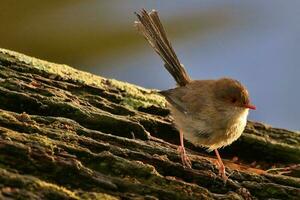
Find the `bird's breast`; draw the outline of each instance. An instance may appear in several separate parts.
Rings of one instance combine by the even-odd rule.
[[[246,125],[247,121],[248,109],[229,110],[226,112],[218,114],[218,117],[210,117],[203,113],[201,113],[198,115],[188,113],[184,113],[179,111],[175,107],[171,106],[171,111],[174,118],[175,123],[179,130],[183,132],[185,139],[196,145],[207,147],[210,151],[230,144],[234,141],[238,139],[241,135]]]
[[[240,137],[243,132],[247,122],[248,110],[249,109],[241,109],[241,110],[234,113],[229,116],[223,116],[227,119],[228,119],[226,123],[225,128],[216,129],[215,132],[212,137],[208,143],[211,143],[207,145],[210,150],[212,150],[223,147],[229,145]]]
[[[248,110],[249,109],[244,109],[244,110],[240,112],[237,116],[238,117],[233,118],[233,119],[230,123],[227,130],[226,131],[225,135],[228,137],[226,146],[227,145],[231,144],[231,143],[239,138],[243,132],[247,122]]]

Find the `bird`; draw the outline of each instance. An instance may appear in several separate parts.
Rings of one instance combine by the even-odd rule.
[[[162,59],[165,67],[177,83],[176,87],[171,89],[160,91],[159,93],[166,98],[167,104],[173,117],[175,125],[179,131],[180,141],[178,148],[183,166],[191,168],[192,164],[186,152],[184,145],[184,139],[197,146],[203,147],[210,151],[215,151],[220,176],[225,180],[227,180],[226,170],[224,164],[218,151],[219,148],[229,145],[240,137],[244,130],[247,122],[247,117],[250,109],[254,110],[257,108],[250,103],[250,97],[248,91],[245,86],[235,79],[224,77],[212,80],[193,80],[187,73],[183,64],[181,64],[169,40],[156,10],[149,12],[143,9],[138,13],[134,12],[138,20],[134,22],[136,28],[144,37],[155,51]]]

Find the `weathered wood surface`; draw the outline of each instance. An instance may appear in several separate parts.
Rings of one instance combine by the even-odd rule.
[[[188,152],[192,161],[193,169],[183,168],[177,153],[178,133],[172,124],[172,119],[164,105],[166,101],[154,91],[141,88],[130,84],[104,78],[76,70],[70,67],[47,62],[2,49],[0,53],[0,199],[197,199],[300,199],[299,165],[300,161],[300,133],[270,127],[260,123],[249,122],[243,136],[231,146],[221,150],[230,177],[226,184],[218,177],[214,157],[198,147],[188,144]],[[270,170],[278,174],[265,173],[267,168],[277,167],[282,170]],[[288,170],[284,167],[290,167],[290,172],[283,175],[277,175]]]

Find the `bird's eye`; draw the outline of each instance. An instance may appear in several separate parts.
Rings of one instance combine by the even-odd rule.
[[[231,101],[232,103],[236,103],[237,99],[236,98],[232,98]]]

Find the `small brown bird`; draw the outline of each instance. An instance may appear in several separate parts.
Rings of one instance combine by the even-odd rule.
[[[160,92],[167,100],[176,125],[180,133],[180,145],[178,149],[184,166],[191,167],[191,163],[186,154],[184,146],[183,137],[192,143],[206,148],[210,151],[214,150],[218,159],[219,173],[223,179],[228,180],[225,172],[225,168],[217,149],[229,145],[240,137],[246,125],[248,112],[249,109],[257,109],[250,104],[249,95],[247,90],[239,81],[228,78],[223,78],[216,80],[192,80],[186,72],[183,65],[179,61],[166,35],[166,33],[159,18],[158,13],[154,10],[149,13],[143,9],[140,14],[136,13],[138,20],[134,23],[138,30],[146,39],[163,60],[165,67],[173,77],[177,83],[176,88]]]

